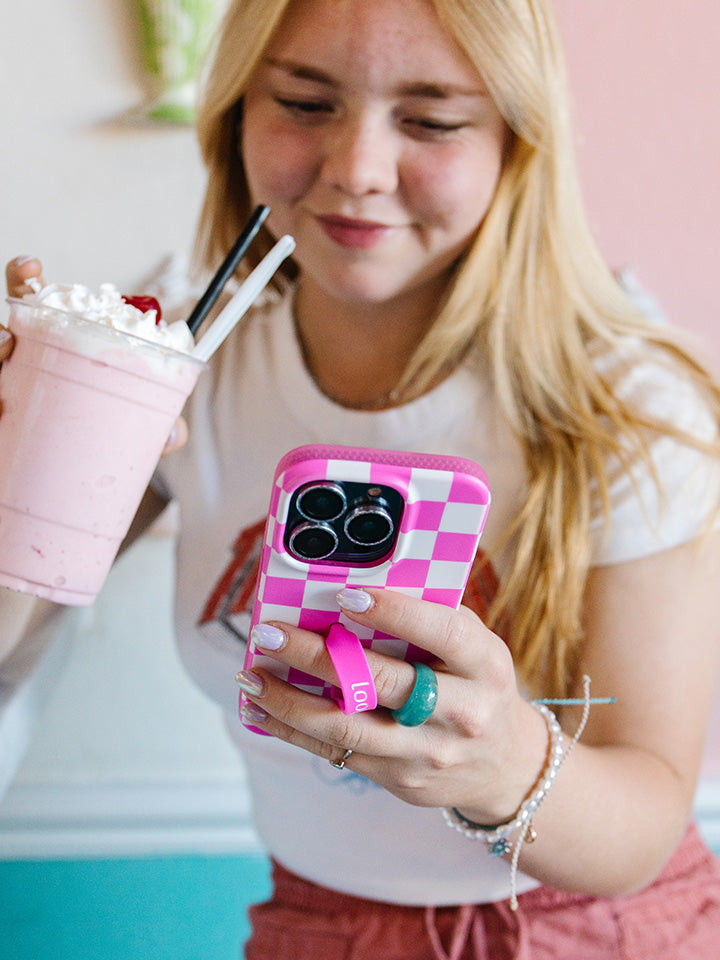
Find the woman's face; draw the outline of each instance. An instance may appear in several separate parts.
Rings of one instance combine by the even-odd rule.
[[[253,202],[270,205],[269,225],[274,234],[291,233],[296,239],[301,282],[317,284],[327,295],[356,303],[381,303],[409,291],[441,289],[452,265],[469,243],[488,210],[500,175],[506,127],[478,72],[438,21],[432,5],[424,0],[295,0],[244,97],[241,150]]]

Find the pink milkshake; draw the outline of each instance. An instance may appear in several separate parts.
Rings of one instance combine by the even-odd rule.
[[[0,368],[0,585],[67,604],[91,605],[106,577],[152,475],[174,423],[205,364],[173,347],[177,338],[158,328],[154,343],[128,332],[128,309],[122,308],[124,330],[113,326],[113,318],[89,319],[27,299],[10,301],[9,327],[16,339],[13,355]],[[182,349],[192,350],[192,338],[186,330]]]

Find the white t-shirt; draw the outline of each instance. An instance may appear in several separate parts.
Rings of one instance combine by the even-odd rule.
[[[410,806],[350,770],[336,771],[326,762],[276,740],[248,732],[238,720],[238,691],[234,676],[243,665],[244,645],[235,614],[252,591],[253,563],[267,509],[275,466],[282,455],[297,445],[319,442],[464,456],[478,462],[486,471],[493,500],[481,543],[491,545],[522,504],[525,480],[520,449],[507,430],[476,360],[469,359],[435,390],[408,405],[376,413],[342,409],[320,393],[305,369],[293,329],[290,295],[254,310],[226,342],[202,376],[189,404],[190,440],[185,448],[164,460],[164,479],[181,506],[181,532],[178,548],[176,622],[179,652],[192,677],[225,711],[229,730],[246,760],[257,830],[269,853],[289,869],[313,881],[350,894],[384,901],[420,905],[495,901],[509,897],[509,866],[447,826],[439,810]],[[607,564],[643,556],[691,539],[702,529],[720,490],[720,469],[688,447],[662,439],[652,449],[670,509],[657,502],[650,479],[638,472],[639,492],[621,475],[613,485],[613,523],[607,537],[596,523],[594,564]],[[672,373],[649,361],[619,376],[618,390],[657,412],[670,403],[675,421],[710,436],[715,428],[693,392]],[[535,880],[519,875],[518,892],[536,885]],[[507,557],[494,563],[501,580]]]

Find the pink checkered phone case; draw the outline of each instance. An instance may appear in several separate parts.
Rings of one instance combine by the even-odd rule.
[[[278,464],[274,481],[251,624],[273,620],[295,624],[326,636],[331,625],[339,620],[360,637],[363,646],[412,662],[431,659],[425,651],[397,638],[368,630],[344,618],[334,597],[345,586],[388,588],[457,608],[461,602],[491,498],[484,473],[478,465],[464,458],[322,445],[292,449]],[[316,695],[337,696],[337,690],[316,677],[286,667],[255,650],[249,642],[244,669],[259,665]]]

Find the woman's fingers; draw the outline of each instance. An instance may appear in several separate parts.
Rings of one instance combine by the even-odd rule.
[[[339,604],[350,620],[428,651],[438,684],[435,709],[422,727],[406,727],[396,722],[388,712],[403,707],[411,695],[418,674],[411,662],[366,649],[367,660],[377,692],[379,709],[346,716],[332,700],[298,689],[265,668],[262,659],[237,677],[247,699],[245,718],[273,735],[326,758],[334,756],[330,748],[350,749],[368,759],[402,761],[406,770],[423,756],[424,744],[454,732],[455,743],[448,752],[453,756],[459,743],[476,738],[479,732],[487,729],[489,713],[515,689],[512,659],[506,646],[468,609],[455,610],[388,590],[363,590],[344,588],[339,595]],[[322,635],[285,623],[268,621],[253,628],[252,639],[259,652],[298,671],[337,686],[337,676]],[[386,771],[380,780],[373,766],[372,779],[390,784],[393,775]]]
[[[237,678],[243,692],[251,701],[244,713],[245,721],[260,726],[270,734],[323,757],[334,756],[338,748],[351,749],[370,757],[407,757],[417,749],[417,737],[412,736],[411,729],[398,726],[387,711],[401,707],[409,697],[415,682],[415,668],[409,663],[367,650],[367,659],[377,689],[379,706],[387,708],[348,715],[342,712],[333,700],[297,688],[256,664],[251,671],[242,671]],[[267,623],[254,627],[252,639],[259,651],[303,673],[317,677],[333,685],[338,684],[337,675],[321,635],[286,624]],[[259,708],[265,716],[257,715]],[[394,731],[389,739],[388,729]]]
[[[10,297],[20,297],[32,292],[32,288],[28,285],[27,281],[34,277],[41,281],[42,264],[36,257],[20,256],[9,262],[6,266],[6,280],[7,292]],[[14,339],[8,330],[0,328],[0,363],[9,357],[14,345]]]
[[[384,710],[345,715],[333,700],[294,687],[264,669],[254,669],[238,673],[238,681],[249,702],[241,711],[246,722],[260,727],[269,734],[324,757],[336,756],[337,748],[351,749],[368,757],[408,757],[413,751],[411,729],[398,726]],[[387,736],[389,727],[393,729],[392,739]]]
[[[285,624],[260,624],[252,630],[252,640],[260,651],[302,672],[319,678],[330,684],[338,684],[337,675],[323,638],[318,634]],[[367,650],[366,655],[377,693],[379,705],[392,709],[402,706],[410,695],[415,680],[415,671],[410,663]]]
[[[0,328],[0,364],[4,360],[8,358],[12,351],[14,343],[14,339],[11,333],[7,330],[3,328]]]
[[[374,630],[408,641],[428,652],[442,662],[450,673],[471,679],[485,673],[492,666],[487,662],[497,659],[513,668],[506,646],[480,620],[471,610],[461,607],[458,611],[444,605],[416,599],[394,590],[345,588],[338,595],[338,602],[348,618]]]
[[[188,438],[188,428],[187,423],[183,417],[179,417],[176,421],[173,427],[163,450],[163,456],[175,451],[184,446]]]
[[[339,605],[348,617],[387,636],[394,637],[430,653],[433,665],[444,685],[451,678],[474,680],[481,678],[491,686],[495,681],[504,686],[513,675],[512,659],[505,645],[470,611],[462,608],[458,611],[441,605],[418,600],[390,590],[365,591],[347,587],[338,594]],[[337,684],[337,675],[323,638],[318,634],[284,623],[259,624],[253,629],[252,640],[260,651],[290,667],[333,684]],[[412,691],[415,681],[415,669],[410,662],[367,649],[366,655],[377,693],[379,705],[394,710],[404,705]]]
[[[27,281],[33,278],[38,279],[42,284],[42,264],[40,260],[34,257],[24,256],[18,256],[6,265],[6,281],[8,296],[13,297],[21,297],[33,291]]]

